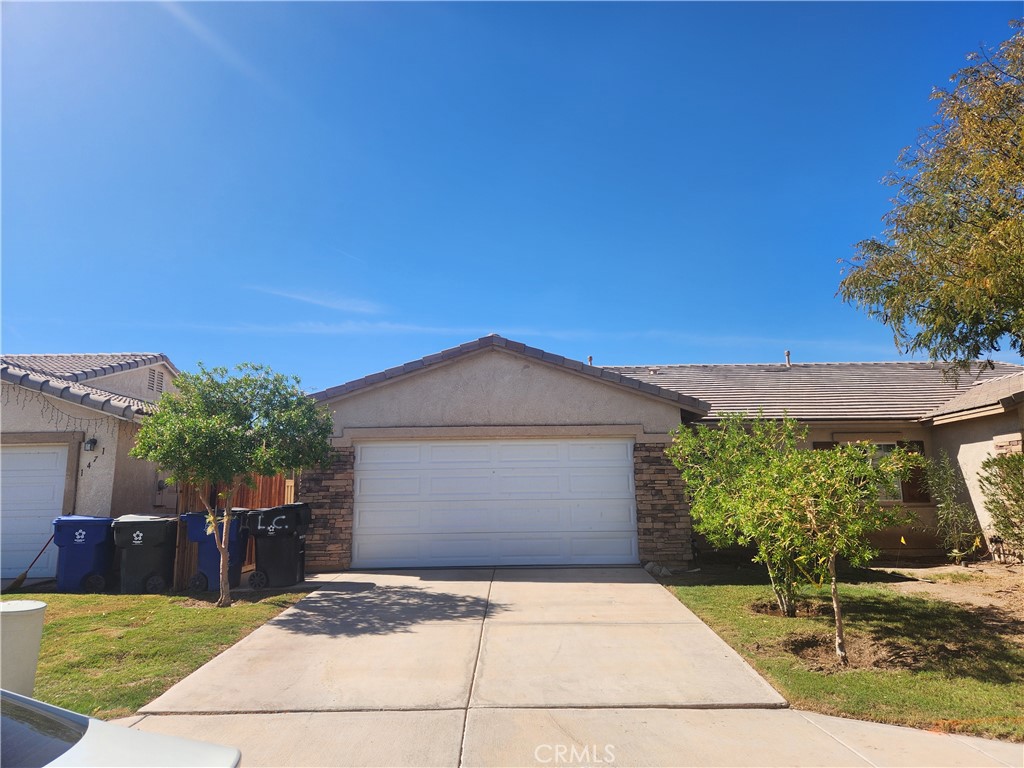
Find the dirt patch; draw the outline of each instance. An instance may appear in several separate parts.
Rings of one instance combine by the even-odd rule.
[[[799,600],[796,602],[797,616],[832,616],[832,608],[830,604],[807,600]],[[751,605],[751,609],[755,612],[760,614],[776,616],[781,616],[782,614],[776,601],[766,599],[756,601]]]
[[[797,656],[809,670],[830,675],[853,670],[920,670],[924,665],[923,648],[915,648],[890,640],[877,640],[867,635],[849,634],[846,640],[846,651],[849,664],[843,667],[836,653],[836,636],[830,633],[823,633],[810,635],[794,633],[778,641],[777,650]]]
[[[898,593],[932,598],[960,604],[996,609],[1019,622],[1024,622],[1024,565],[1018,564],[1013,565],[985,562],[970,565],[966,567],[953,565],[925,567],[889,567],[873,569],[907,576],[911,580],[886,583],[880,585]]]
[[[834,635],[830,633],[802,634],[793,633],[778,641],[778,648],[801,659],[809,670],[830,674],[856,669],[900,669],[911,670],[920,668],[919,651],[891,640],[878,641],[866,636],[851,636],[847,638],[848,666],[843,666],[836,655]]]

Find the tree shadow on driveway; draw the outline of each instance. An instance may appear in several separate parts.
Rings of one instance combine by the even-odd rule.
[[[367,582],[334,582],[326,585],[312,593],[270,622],[276,628],[297,634],[353,637],[367,635],[380,635],[411,631],[414,626],[433,623],[482,621],[488,608],[492,614],[505,610],[506,606],[476,596],[435,591],[409,586],[388,586]]]

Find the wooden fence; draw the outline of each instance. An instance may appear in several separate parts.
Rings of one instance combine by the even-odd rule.
[[[254,487],[243,486],[231,501],[234,508],[247,508],[252,509],[277,506],[295,501],[295,479],[282,474],[274,477],[256,477]],[[188,540],[186,525],[180,524],[178,528],[173,587],[176,592],[186,589],[189,581],[197,571],[198,544]],[[223,506],[216,496],[216,488],[205,485],[200,487],[182,486],[179,490],[177,504],[177,515],[191,512],[205,512],[204,497],[213,506]],[[250,538],[243,567],[243,572],[253,569],[255,556],[254,541]],[[216,592],[216,584],[209,587]]]

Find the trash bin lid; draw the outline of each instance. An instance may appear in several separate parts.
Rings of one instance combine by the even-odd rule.
[[[123,515],[114,519],[115,524],[120,523],[155,522],[164,521],[174,521],[177,519],[173,516],[147,515],[137,514]]]
[[[66,524],[84,524],[88,525],[95,524],[104,524],[109,525],[113,523],[115,518],[98,516],[74,515],[58,516],[53,521],[53,525]]]

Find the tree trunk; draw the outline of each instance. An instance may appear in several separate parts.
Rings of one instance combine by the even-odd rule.
[[[785,573],[781,574],[777,574],[772,566],[767,566],[773,592],[775,596],[782,615],[791,618],[796,617],[796,603],[795,596],[792,586],[793,581],[791,574]]]
[[[232,510],[233,492],[229,491],[226,495],[224,501],[224,516],[222,520],[221,534],[217,543],[220,554],[220,592],[216,607],[230,607],[232,603],[229,574],[229,551],[230,529],[232,518]]]
[[[847,666],[849,662],[845,646],[842,611],[839,599],[838,588],[836,573],[836,557],[834,553],[830,558],[828,567],[831,578],[831,594],[835,620],[835,647],[836,653],[843,665]]]

